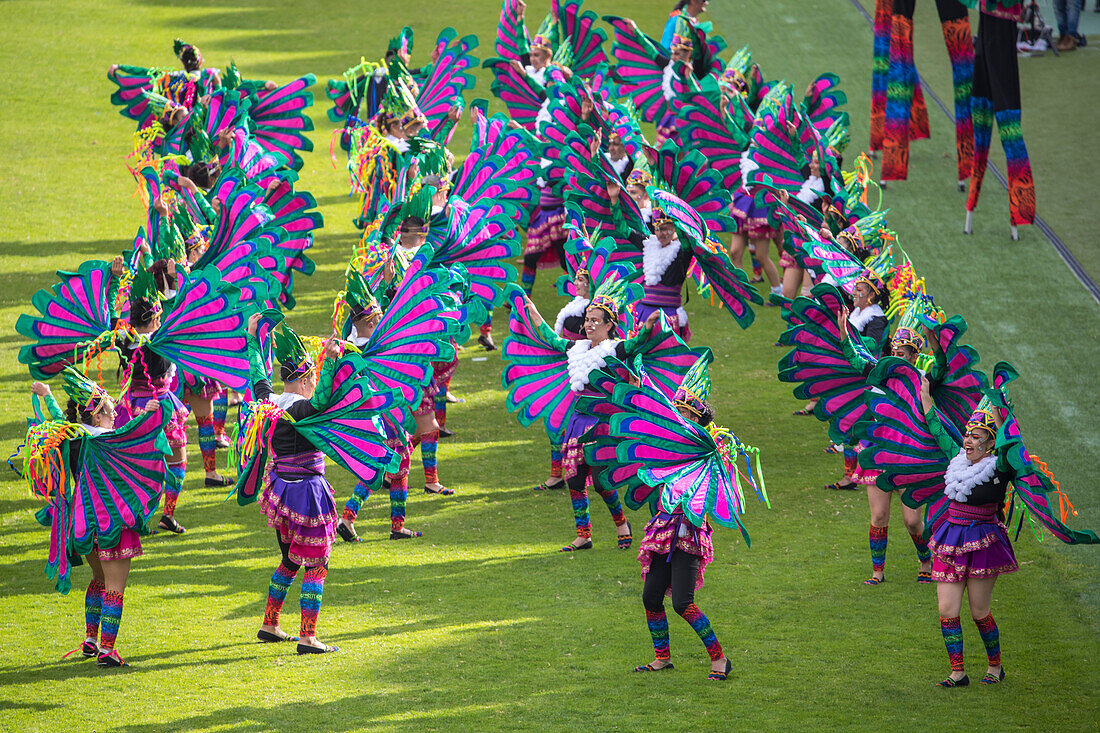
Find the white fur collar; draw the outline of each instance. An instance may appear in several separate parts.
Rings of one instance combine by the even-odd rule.
[[[407,140],[401,139],[387,134],[385,136],[385,140],[395,147],[401,154],[409,151],[409,144]]]
[[[646,224],[652,223],[653,209],[651,201],[646,203],[646,205],[640,208],[641,213],[642,217]]]
[[[281,409],[286,410],[292,405],[299,401],[306,400],[307,398],[300,394],[284,392],[276,396],[271,397],[270,400]]]
[[[742,187],[747,190],[746,178],[751,172],[757,170],[760,166],[746,155],[742,155],[739,162],[739,166],[742,180]]]
[[[667,246],[663,246],[655,234],[646,238],[643,242],[643,270],[646,285],[658,285],[668,268],[678,255],[680,247],[678,242],[674,241]]]
[[[944,476],[945,480],[944,494],[953,501],[964,502],[971,493],[973,488],[989,480],[994,474],[996,467],[996,455],[990,455],[972,464],[967,457],[965,449],[960,449],[959,453],[951,460]]]
[[[89,425],[85,423],[81,423],[81,427],[92,437],[96,437],[112,431],[112,428],[107,428]]]
[[[630,162],[629,156],[624,156],[623,158],[617,161],[613,160],[610,161],[611,165],[616,172],[621,176]]]
[[[799,191],[796,195],[797,198],[807,204],[812,204],[824,190],[824,185],[823,180],[819,177],[811,175],[802,185]]]
[[[848,319],[851,324],[861,333],[870,321],[877,316],[885,317],[881,308],[877,303],[861,309],[858,308],[851,311]]]
[[[662,75],[662,89],[664,97],[667,101],[672,101],[677,96],[672,86],[672,81],[675,75],[674,63],[670,60],[668,64],[664,67]]]
[[[555,333],[559,335],[563,335],[564,323],[567,318],[577,316],[583,316],[588,306],[589,300],[578,295],[564,307],[560,310],[557,316],[554,328]]]
[[[369,341],[369,338],[360,335],[357,328],[354,324],[349,334],[348,341],[359,348],[365,347]]]
[[[583,339],[576,342],[568,349],[567,353],[569,382],[571,391],[580,392],[584,390],[588,383],[588,378],[591,372],[606,365],[606,359],[614,353],[619,341],[614,339],[607,339],[593,348],[589,339]]]

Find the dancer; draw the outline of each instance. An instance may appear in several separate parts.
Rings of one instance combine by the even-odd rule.
[[[165,456],[170,452],[162,430],[168,415],[157,403],[125,425],[115,428],[115,403],[101,386],[71,367],[65,367],[63,386],[70,399],[63,412],[46,384],[34,382],[36,418],[28,435],[25,471],[34,491],[49,502],[37,515],[38,522],[51,528],[51,548],[46,574],[56,579],[55,586],[63,595],[69,592],[71,567],[86,559],[93,576],[85,594],[85,640],[78,649],[84,658],[96,658],[99,667],[128,666],[115,648],[131,560],[143,554],[139,535],[147,532],[145,525],[155,511],[163,488],[173,480],[166,470]],[[45,403],[45,414],[40,408],[39,399]]]
[[[609,480],[638,502],[649,501],[655,513],[646,526],[638,555],[644,583],[642,597],[655,654],[654,661],[635,668],[638,673],[673,669],[663,597],[670,594],[674,609],[701,638],[711,662],[710,680],[724,681],[733,669],[709,621],[695,603],[694,592],[703,586],[705,570],[714,557],[708,516],[724,527],[739,528],[748,544],[748,535],[738,516],[745,508],[734,460],[756,454],[758,481],[748,472],[747,478],[761,500],[768,504],[756,449],[744,445],[730,432],[713,424],[714,410],[708,402],[710,379],[707,365],[712,357],[708,349],[691,367],[671,401],[651,384],[644,371],[630,385],[598,378],[605,391],[600,398],[582,398],[578,404],[579,411],[609,414],[608,430],[585,451],[594,464],[603,464]]]

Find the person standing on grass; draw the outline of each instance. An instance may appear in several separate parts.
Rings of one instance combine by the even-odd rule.
[[[933,554],[932,578],[936,583],[941,631],[951,667],[949,676],[937,684],[947,688],[967,686],[970,681],[965,671],[960,613],[964,592],[987,654],[988,666],[982,684],[996,684],[1005,680],[998,627],[990,611],[996,578],[1019,568],[1010,540],[1006,521],[1042,527],[1067,544],[1094,544],[1100,542],[1095,532],[1070,530],[1052,510],[1054,495],[1064,498],[1043,462],[1033,459],[1024,445],[1005,386],[1018,375],[1012,366],[1002,361],[993,367],[993,384],[968,418],[961,440],[933,395],[929,379],[904,360],[886,357],[871,371],[869,407],[873,422],[868,432],[877,447],[860,458],[865,467],[883,471],[879,486],[903,490],[903,500],[909,507],[927,506],[925,523],[930,529],[929,546]]]
[[[171,481],[164,458],[171,451],[162,431],[168,415],[155,401],[131,421],[115,429],[115,403],[101,386],[70,366],[64,370],[64,388],[70,398],[63,412],[46,384],[35,382],[31,390],[45,405],[45,415],[35,404],[40,420],[28,435],[26,472],[35,491],[50,503],[36,515],[39,522],[51,528],[51,553],[46,575],[56,578],[55,587],[64,594],[71,588],[70,567],[86,559],[93,576],[85,595],[86,640],[65,657],[80,651],[84,658],[96,658],[99,667],[128,666],[114,647],[122,616],[124,594],[132,559],[143,554],[139,534],[146,533],[145,525],[155,511],[166,482]]]
[[[668,625],[663,598],[670,594],[674,610],[689,624],[704,644],[711,662],[709,680],[724,681],[733,669],[709,621],[695,603],[694,593],[704,585],[704,572],[714,557],[709,517],[722,526],[740,529],[748,543],[748,536],[738,516],[744,509],[735,460],[759,452],[741,443],[732,433],[713,424],[714,410],[707,400],[710,390],[708,363],[713,357],[707,349],[686,374],[671,400],[654,387],[647,374],[631,375],[628,383],[598,380],[599,385],[611,385],[599,398],[581,398],[577,409],[588,415],[593,408],[610,415],[607,432],[599,434],[586,452],[592,462],[601,464],[615,476],[622,477],[629,496],[649,502],[655,514],[645,528],[638,555],[644,583],[642,598],[655,655],[654,661],[634,668],[635,672],[672,671]],[[768,502],[758,462],[754,479],[746,461],[747,474],[742,474],[763,502]]]

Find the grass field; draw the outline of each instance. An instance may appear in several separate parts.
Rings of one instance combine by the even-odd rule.
[[[242,508],[190,477],[177,514],[189,531],[181,538],[151,537],[131,576],[118,646],[133,668],[110,672],[60,656],[79,642],[85,568],[74,572],[74,592],[60,598],[42,573],[48,536],[32,519],[38,503],[13,473],[0,483],[0,728],[14,730],[217,731],[761,729],[1078,730],[1095,729],[1098,712],[1100,552],[1021,535],[1016,548],[1022,571],[999,581],[994,599],[1008,677],[998,688],[935,689],[947,668],[932,588],[915,584],[915,557],[895,515],[885,585],[868,589],[867,506],[862,496],[821,491],[840,472],[840,458],[822,455],[824,426],[789,414],[798,405],[776,377],[777,309],[762,309],[748,332],[697,300],[688,305],[697,344],[714,348],[718,420],[761,449],[773,508],[750,506],[751,550],[731,531],[716,532],[716,559],[697,598],[735,665],[729,683],[707,683],[704,650],[687,625],[669,613],[676,672],[651,677],[628,672],[651,657],[634,554],[615,551],[612,526],[602,507],[592,506],[596,550],[571,556],[554,552],[573,535],[567,495],[528,491],[546,472],[546,440],[538,429],[521,430],[503,408],[499,357],[470,348],[451,388],[468,400],[448,415],[458,435],[440,446],[440,476],[459,493],[449,500],[411,493],[408,525],[426,534],[412,543],[387,541],[387,502],[372,498],[359,521],[363,544],[335,546],[318,631],[342,651],[323,658],[297,658],[292,650],[253,644],[277,553],[257,507]],[[133,126],[109,105],[105,69],[113,62],[168,66],[175,35],[198,44],[213,66],[235,59],[246,76],[286,80],[310,71],[323,82],[364,57],[378,56],[390,34],[411,20],[419,58],[446,25],[481,37],[480,58],[490,55],[498,8],[496,2],[309,3],[195,0],[110,2],[7,2],[0,37],[0,63],[6,71],[0,108],[0,440],[14,448],[23,430],[30,379],[15,357],[22,340],[11,327],[34,291],[54,283],[53,272],[128,248],[143,216],[121,159],[129,151]],[[933,138],[913,146],[910,179],[889,189],[890,222],[941,306],[965,316],[986,368],[1003,358],[1023,374],[1013,393],[1030,449],[1048,461],[1078,507],[1077,527],[1100,527],[1100,493],[1094,480],[1100,446],[1099,308],[1072,277],[1038,231],[1024,227],[1019,242],[1009,242],[1006,194],[988,176],[973,237],[961,235],[964,197],[954,190],[953,128],[931,107]],[[1097,278],[1100,274],[1092,185],[1099,147],[1095,51],[1090,48],[1061,57],[1023,60],[1024,128],[1037,184],[1039,212]],[[853,120],[851,158],[867,138],[871,29],[847,0],[714,0],[710,17],[734,48],[749,42],[766,75],[803,85],[824,69],[842,75]],[[299,280],[291,323],[304,333],[324,330],[355,233],[345,179],[329,160],[326,104],[319,84],[314,154],[307,155],[299,186],[314,193],[327,222],[312,251],[318,273]],[[950,72],[934,11],[920,4],[916,29],[918,68],[941,98],[950,98]],[[592,0],[597,12],[630,16],[656,35],[671,3]],[[963,623],[970,672],[980,675],[985,661],[974,625]],[[535,297],[547,314],[558,302],[544,273]],[[297,627],[296,588],[283,609],[287,630]],[[347,498],[353,481],[332,469],[338,501]],[[483,74],[474,94],[490,96]],[[530,3],[535,23],[546,4]]]

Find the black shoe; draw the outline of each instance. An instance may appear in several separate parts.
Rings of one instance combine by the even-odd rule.
[[[102,667],[127,667],[129,666],[114,649],[107,652],[101,652],[98,657],[97,662],[97,666]]]
[[[361,542],[361,538],[358,537],[354,530],[346,525],[342,522],[338,522],[336,526],[337,533],[346,543],[352,543]]]
[[[732,669],[732,663],[727,657],[724,671],[720,672],[711,671],[708,676],[708,680],[715,681],[725,681]]]
[[[98,657],[100,650],[99,645],[86,639],[81,646],[81,653],[84,658],[89,658]]]
[[[497,349],[496,344],[492,341],[491,336],[487,336],[483,334],[478,337],[478,343],[487,351],[492,351]]]
[[[418,531],[399,532],[391,530],[390,539],[393,540],[399,540],[415,538],[422,536],[422,532]]]
[[[219,477],[217,478],[205,478],[205,487],[225,487],[232,486],[235,482],[231,479],[227,477]]]
[[[946,688],[961,687],[969,686],[969,676],[964,674],[962,678],[955,680],[949,677],[942,681],[937,683],[937,686]]]
[[[562,547],[559,551],[562,552],[572,552],[592,549],[592,542],[590,539],[578,546],[571,544]]]
[[[299,655],[310,654],[322,654],[335,652],[339,650],[339,648],[335,646],[330,646],[326,645],[322,647],[316,647],[299,643],[297,646],[297,652]]]
[[[257,632],[257,638],[259,643],[273,643],[296,642],[300,639],[296,636],[286,636],[282,637],[262,629]]]
[[[440,427],[438,433],[438,438],[441,439],[451,438],[455,435],[454,431],[448,429],[444,427]]]
[[[183,534],[187,530],[172,516],[162,514],[157,527],[176,534]]]

